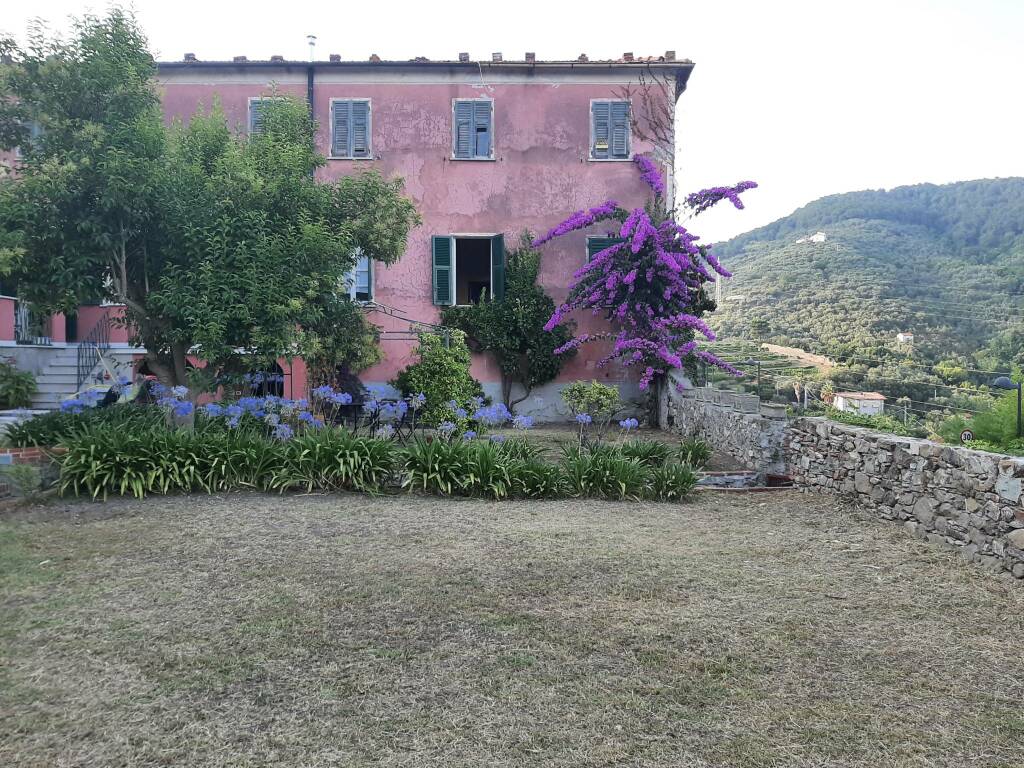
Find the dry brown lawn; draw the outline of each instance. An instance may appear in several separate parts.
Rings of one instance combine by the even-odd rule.
[[[223,495],[50,505],[5,516],[0,525],[0,766],[496,766],[1018,766],[1024,763],[1024,588],[905,535],[902,529],[836,506],[833,500],[795,494],[703,494],[687,505],[584,502],[494,503],[414,497]]]

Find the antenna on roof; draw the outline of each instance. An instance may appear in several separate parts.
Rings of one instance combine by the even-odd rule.
[[[312,62],[315,60],[314,52],[317,39],[317,36],[311,34],[307,36],[307,40],[309,47],[309,61]]]

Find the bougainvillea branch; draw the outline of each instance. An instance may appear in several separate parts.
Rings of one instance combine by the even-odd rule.
[[[612,324],[612,331],[577,336],[555,350],[557,355],[595,341],[612,342],[611,350],[596,364],[601,367],[617,359],[624,366],[638,368],[640,389],[645,389],[672,369],[681,367],[687,359],[702,361],[739,376],[740,372],[714,355],[698,348],[697,333],[712,342],[716,336],[700,317],[713,307],[704,290],[706,284],[730,275],[706,245],[698,244],[699,238],[673,219],[673,212],[664,212],[665,181],[653,160],[640,155],[634,159],[642,179],[655,194],[648,206],[627,211],[613,201],[576,213],[533,242],[535,246],[609,218],[621,221],[618,233],[621,240],[594,254],[588,263],[574,273],[567,300],[556,309],[544,328],[549,331],[563,323],[572,312],[585,310],[604,315]],[[695,216],[726,198],[742,210],[741,193],[757,186],[752,182],[742,182],[732,187],[717,187],[689,195],[682,204]]]

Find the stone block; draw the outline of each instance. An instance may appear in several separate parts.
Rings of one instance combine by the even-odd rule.
[[[1002,473],[1002,468],[1000,474],[995,483],[995,491],[1004,500],[1015,503],[1020,500],[1022,485],[1022,479],[1009,474]]]
[[[1017,529],[1006,534],[1006,539],[1010,545],[1018,549],[1024,550],[1024,529]]]
[[[935,520],[934,506],[934,502],[926,497],[922,497],[914,504],[913,513],[917,520],[929,526]]]

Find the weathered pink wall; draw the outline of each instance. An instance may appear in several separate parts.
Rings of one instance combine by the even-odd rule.
[[[401,176],[424,222],[412,232],[404,258],[390,268],[374,264],[374,300],[399,309],[413,319],[437,323],[440,309],[432,304],[430,237],[437,234],[504,233],[507,251],[515,246],[524,227],[542,233],[576,210],[613,199],[628,207],[644,204],[648,192],[630,161],[588,161],[590,136],[590,99],[616,97],[623,86],[610,83],[499,83],[486,86],[455,83],[318,83],[314,91],[315,115],[320,125],[319,147],[326,156],[329,148],[330,98],[370,98],[373,160],[329,160],[319,175],[327,180],[375,167],[387,176]],[[167,117],[186,119],[199,107],[219,100],[232,125],[246,126],[248,98],[268,92],[260,83],[202,82],[202,76],[189,72],[189,82],[163,81],[163,98]],[[495,99],[494,161],[451,160],[451,122],[452,98],[489,97]],[[557,303],[565,297],[571,274],[586,261],[586,235],[604,235],[609,227],[597,226],[544,245],[540,281]],[[362,374],[363,381],[386,382],[411,361],[412,342],[384,340],[385,360]],[[618,381],[625,377],[621,368],[594,369],[601,351],[587,348],[563,370],[560,380],[600,377]],[[500,381],[499,371],[492,361],[476,355],[472,373],[484,382]],[[378,314],[372,317],[384,330],[406,330],[405,324]],[[279,91],[305,100],[305,82],[278,86]],[[578,318],[580,332],[592,331],[603,324],[589,316]],[[634,136],[632,148],[635,154],[650,150]]]
[[[0,297],[0,340],[7,341],[13,341],[15,338],[15,310],[16,300],[8,297]]]
[[[124,308],[120,305],[83,305],[78,308],[78,340],[82,339],[96,326],[103,314],[107,314],[113,322],[110,329],[110,343],[125,343],[129,342],[130,330],[118,321],[124,316]]]

